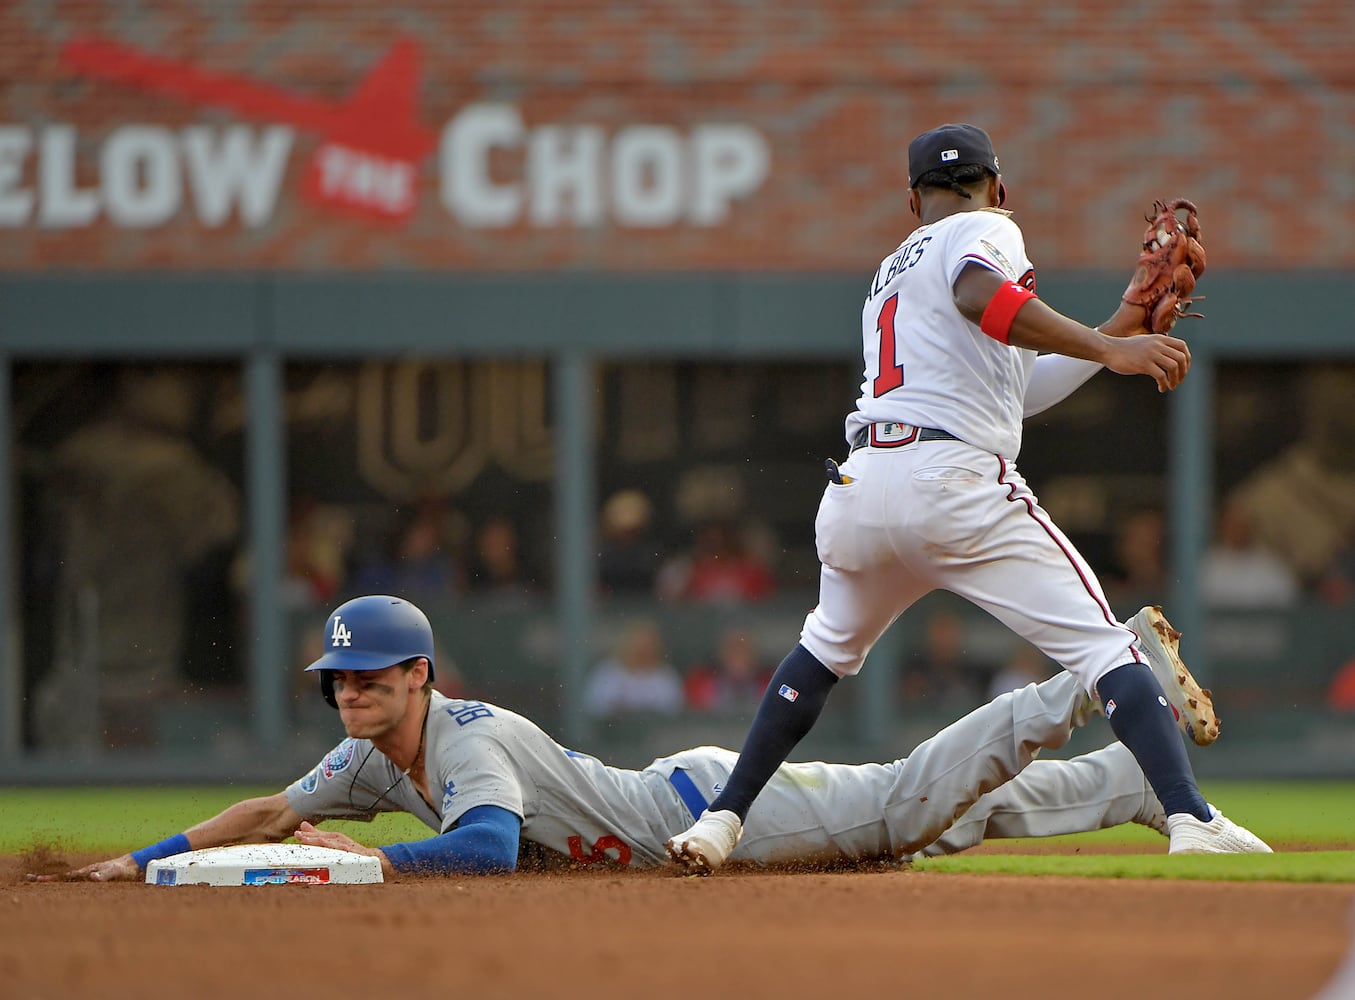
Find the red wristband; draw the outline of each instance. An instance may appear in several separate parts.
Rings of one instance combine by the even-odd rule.
[[[1035,293],[1012,281],[1006,281],[999,287],[990,300],[981,318],[980,327],[985,334],[1004,344],[1008,343],[1010,329],[1018,311],[1027,301],[1036,297]]]

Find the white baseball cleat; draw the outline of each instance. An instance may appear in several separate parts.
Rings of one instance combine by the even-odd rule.
[[[1167,832],[1170,839],[1169,854],[1274,853],[1268,845],[1249,831],[1227,819],[1210,803],[1213,818],[1207,824],[1188,813],[1177,813],[1167,817]]]
[[[1179,655],[1179,641],[1181,634],[1172,627],[1159,606],[1145,606],[1126,624],[1138,635],[1141,646],[1175,716],[1179,729],[1198,745],[1205,746],[1213,743],[1220,734],[1220,721],[1213,707],[1211,691],[1200,688]]]
[[[672,861],[690,874],[708,875],[721,865],[735,849],[742,836],[742,824],[737,814],[729,810],[712,811],[707,808],[688,830],[669,839],[665,845]]]

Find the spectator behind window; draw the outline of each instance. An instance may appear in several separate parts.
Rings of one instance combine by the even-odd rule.
[[[311,497],[301,497],[292,504],[288,529],[283,600],[289,607],[297,610],[326,606],[333,602],[345,582],[349,552],[354,540],[353,516],[341,507],[322,503]]]
[[[1218,515],[1214,542],[1204,554],[1200,572],[1200,589],[1205,602],[1212,607],[1254,610],[1291,607],[1299,597],[1298,580],[1283,559],[1258,542],[1251,513],[1237,498],[1231,498],[1223,506]]]
[[[1026,642],[1017,646],[989,683],[987,694],[989,701],[1002,694],[1017,690],[1031,683],[1039,683],[1052,676],[1051,662],[1034,646]]]
[[[471,591],[478,595],[511,604],[527,602],[536,595],[537,589],[525,573],[521,559],[518,529],[512,520],[503,515],[493,515],[483,522],[476,533],[470,578]]]
[[[1334,606],[1344,605],[1355,600],[1355,531],[1350,540],[1332,559],[1318,586],[1318,594],[1328,603]]]
[[[464,562],[460,551],[466,531],[463,518],[459,513],[449,510],[440,498],[430,498],[419,503],[413,513],[382,550],[360,564],[354,572],[351,590],[355,592],[396,595],[422,604],[445,603],[465,591],[466,585]]]
[[[755,710],[775,669],[761,657],[756,637],[750,629],[732,625],[720,634],[715,654],[708,663],[698,664],[688,671],[684,683],[688,708],[698,711],[729,712],[745,712]]]
[[[714,519],[697,528],[693,549],[668,561],[659,574],[657,588],[660,598],[695,603],[741,604],[764,600],[775,592],[775,582],[768,564],[751,549],[736,523],[727,519]]]
[[[1355,657],[1340,666],[1334,676],[1330,684],[1327,695],[1327,705],[1330,709],[1340,712],[1355,712]]]
[[[584,710],[594,718],[608,718],[634,713],[674,714],[681,710],[684,698],[681,679],[677,670],[665,657],[659,628],[653,621],[644,620],[631,625],[622,636],[616,654],[599,663],[589,678],[584,694]]]
[[[1355,406],[1350,405],[1355,393],[1355,363],[1314,365],[1302,388],[1303,425],[1300,437],[1276,457],[1260,467],[1238,486],[1237,495],[1250,511],[1258,538],[1272,551],[1284,558],[1304,588],[1319,587],[1331,566],[1332,555],[1355,538]]]
[[[1106,594],[1114,607],[1128,607],[1159,600],[1167,585],[1166,552],[1166,526],[1163,513],[1156,508],[1146,507],[1132,511],[1119,522],[1114,539],[1114,569],[1102,576]]]
[[[659,545],[653,533],[653,509],[650,500],[637,489],[620,490],[609,499],[602,510],[598,567],[598,582],[603,593],[608,595],[631,594],[648,594],[652,592],[661,561]]]
[[[906,704],[924,703],[928,708],[964,711],[983,703],[990,679],[996,672],[995,666],[973,657],[969,652],[965,622],[960,616],[948,611],[937,611],[926,622],[923,646],[905,659],[903,675],[903,699]]]

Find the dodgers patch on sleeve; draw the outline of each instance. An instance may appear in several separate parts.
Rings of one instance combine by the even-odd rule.
[[[350,766],[355,754],[356,745],[354,740],[350,738],[345,740],[340,744],[325,757],[321,765],[326,779],[330,779]]]

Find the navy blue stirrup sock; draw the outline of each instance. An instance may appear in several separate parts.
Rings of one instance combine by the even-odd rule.
[[[1106,718],[1116,736],[1132,753],[1168,815],[1186,811],[1206,823],[1212,818],[1208,805],[1198,789],[1186,750],[1172,712],[1155,677],[1145,664],[1129,663],[1113,669],[1098,681],[1097,690],[1105,709]]]
[[[744,821],[754,800],[799,741],[812,729],[838,677],[800,644],[779,665],[768,685],[747,735],[737,763],[725,787],[709,806],[710,810],[732,810]]]

